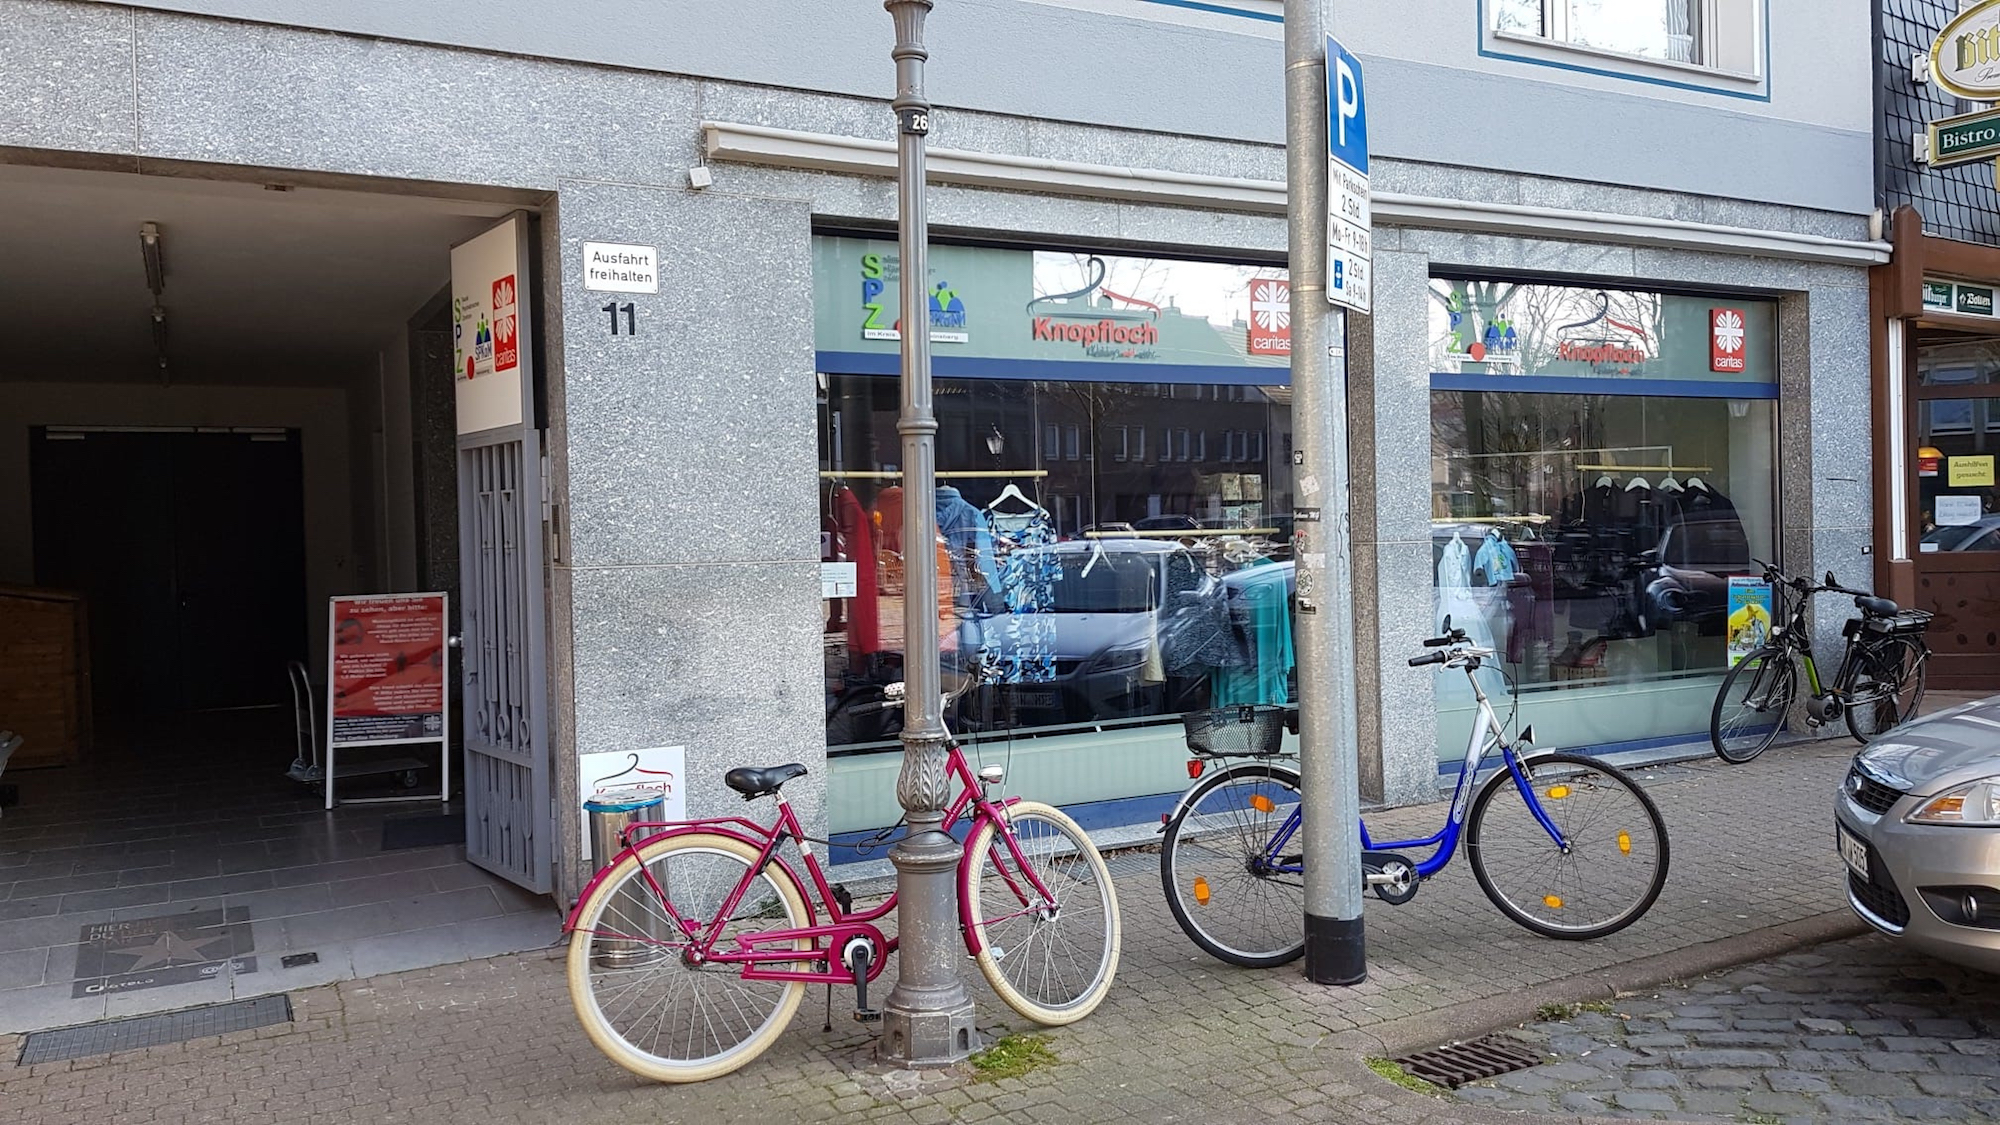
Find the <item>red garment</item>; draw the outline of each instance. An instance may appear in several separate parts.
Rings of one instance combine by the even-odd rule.
[[[853,491],[843,486],[834,491],[834,517],[844,541],[846,558],[856,564],[857,575],[856,596],[851,599],[846,619],[846,629],[850,658],[880,651],[879,606],[874,529],[870,517]]]
[[[892,485],[881,490],[876,497],[874,509],[881,535],[880,544],[881,549],[900,554],[902,550],[903,504],[903,488],[899,485]]]

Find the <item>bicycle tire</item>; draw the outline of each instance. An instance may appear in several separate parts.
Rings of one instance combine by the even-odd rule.
[[[1718,757],[1732,764],[1743,764],[1759,756],[1774,743],[1797,696],[1796,661],[1789,649],[1778,646],[1762,646],[1749,653],[1724,676],[1711,709],[1710,733],[1712,747]]]
[[[1108,867],[1084,830],[1059,809],[1025,800],[1006,807],[1005,816],[1025,859],[1057,902],[1053,914],[1029,905],[1022,893],[1034,894],[1033,884],[1015,874],[1013,853],[1001,845],[996,853],[998,826],[991,819],[982,822],[967,846],[965,892],[971,931],[978,943],[977,964],[996,994],[1019,1015],[1045,1026],[1062,1026],[1082,1018],[1097,1008],[1110,989],[1120,955],[1121,922]],[[1067,917],[1084,921],[1069,937],[1056,937],[1053,929]],[[1038,960],[1042,971],[1038,981],[1016,980],[1014,973],[1033,974]],[[1062,965],[1055,958],[1058,943],[1066,946]],[[1093,938],[1097,944],[1081,947],[1076,942]],[[993,889],[993,906],[987,906],[987,890]]]
[[[676,912],[707,927],[720,909],[722,899],[757,862],[759,852],[743,841],[715,834],[693,833],[659,839],[623,854],[583,901],[571,939],[566,970],[573,1005],[589,1039],[614,1062],[643,1077],[669,1083],[695,1082],[729,1073],[756,1059],[789,1026],[807,986],[800,982],[743,981],[738,966],[690,966],[681,955],[690,943],[655,904],[641,911],[635,905],[660,901],[640,874],[642,863],[674,898]],[[751,920],[744,932],[810,926],[812,916],[796,883],[783,868],[771,864],[756,875],[732,921]],[[674,938],[643,942],[636,965],[606,966],[610,942],[633,942],[605,935],[672,932]],[[621,1027],[594,982],[616,975],[618,1016],[638,1007],[640,1018],[660,1013],[648,1024],[636,1019]],[[660,1039],[674,1024],[665,1046],[673,1052],[680,1027],[675,1005],[691,1001],[693,1012],[686,1023],[688,1054],[662,1054]],[[719,1038],[742,1026],[742,1034],[704,1054],[693,1054],[698,1025]],[[711,976],[727,1002],[710,1007],[701,1002],[702,978]],[[732,931],[724,930],[715,946],[733,949]],[[759,996],[770,997],[765,1015],[755,1016]],[[811,950],[812,940],[801,937],[796,948]],[[658,946],[648,961],[642,947]],[[790,967],[806,970],[803,960]],[[606,912],[616,920],[605,926]]]
[[[1600,938],[1632,925],[1652,907],[1663,889],[1670,867],[1670,848],[1665,823],[1655,804],[1640,786],[1615,767],[1585,755],[1555,752],[1536,755],[1521,765],[1533,783],[1536,772],[1547,774],[1550,766],[1563,767],[1537,799],[1565,838],[1566,846],[1558,846],[1522,800],[1519,818],[1509,822],[1489,821],[1497,794],[1516,789],[1512,771],[1502,770],[1487,781],[1473,801],[1466,824],[1466,850],[1479,886],[1502,914],[1535,933],[1564,941]],[[1553,868],[1529,879],[1529,895],[1540,890],[1527,907],[1499,887],[1502,874],[1494,868],[1501,855],[1518,852],[1532,845],[1544,850]],[[1632,874],[1643,879],[1635,896],[1600,891],[1576,871],[1583,857],[1608,860],[1607,870]],[[1579,924],[1569,923],[1600,900],[1614,905],[1600,920]],[[1608,805],[1583,799],[1586,794],[1615,794],[1631,800],[1609,803],[1610,812],[1588,811]],[[1512,830],[1524,843],[1489,837]],[[1651,860],[1649,872],[1636,867]]]
[[[1916,716],[1926,688],[1927,649],[1910,637],[1886,637],[1856,652],[1856,669],[1850,690],[1851,701],[1845,709],[1846,722],[1851,735],[1864,744]]]
[[[1252,864],[1298,804],[1300,779],[1295,770],[1267,763],[1241,763],[1210,775],[1190,789],[1165,829],[1161,854],[1161,878],[1169,910],[1186,935],[1202,950],[1224,962],[1248,968],[1270,967],[1294,961],[1304,953],[1302,880],[1297,873],[1258,873]],[[1209,799],[1246,781],[1260,789],[1266,784],[1289,794],[1289,799],[1272,800],[1269,812],[1258,808],[1254,798],[1262,794],[1253,789],[1234,801],[1226,794],[1210,808]],[[1232,920],[1243,921],[1245,909],[1259,912],[1241,934],[1224,932]],[[1197,831],[1187,831],[1191,819]]]

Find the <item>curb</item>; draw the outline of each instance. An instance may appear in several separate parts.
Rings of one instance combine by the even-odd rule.
[[[1870,933],[1870,928],[1845,908],[1590,971],[1541,986],[1390,1021],[1371,1027],[1339,1033],[1327,1042],[1341,1053],[1329,1062],[1351,1081],[1365,1081],[1403,1110],[1423,1110],[1427,1118],[1436,1119],[1442,1106],[1436,1097],[1404,1089],[1375,1075],[1364,1063],[1364,1057],[1394,1057],[1449,1042],[1463,1041],[1532,1021],[1541,1005],[1606,999],[1676,981],[1690,979],[1805,948]],[[1448,1102],[1452,1120],[1492,1124],[1540,1121],[1589,1122],[1608,1120],[1567,1114],[1542,1115]]]

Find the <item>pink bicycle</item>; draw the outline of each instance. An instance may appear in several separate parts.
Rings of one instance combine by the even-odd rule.
[[[625,831],[623,850],[589,883],[569,919],[568,981],[575,1009],[591,1041],[621,1066],[659,1082],[699,1081],[731,1072],[759,1056],[786,1028],[810,984],[855,986],[857,1019],[880,1018],[868,1005],[867,990],[898,943],[875,925],[897,908],[895,895],[873,909],[856,911],[845,887],[829,883],[781,787],[808,772],[802,764],[729,770],[724,783],[748,800],[771,796],[777,803],[777,822],[767,826],[739,817],[634,824]],[[988,794],[1005,776],[1000,765],[972,770],[956,737],[948,737],[948,767],[960,790],[946,813],[947,830],[970,814],[970,837],[958,870],[959,915],[966,948],[1000,998],[1023,1017],[1048,1026],[1071,1023],[1095,1010],[1110,988],[1120,952],[1120,919],[1108,868],[1082,828],[1056,807]],[[790,840],[802,856],[809,886],[778,853]],[[889,706],[901,702],[895,684]]]

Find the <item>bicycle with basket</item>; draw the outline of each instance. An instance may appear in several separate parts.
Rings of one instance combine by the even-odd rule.
[[[1445,823],[1434,835],[1414,840],[1378,841],[1360,824],[1363,884],[1388,904],[1401,905],[1448,865],[1462,839],[1479,886],[1503,915],[1545,937],[1573,940],[1601,937],[1622,929],[1646,914],[1664,886],[1669,864],[1668,832],[1656,806],[1639,786],[1618,769],[1583,754],[1531,749],[1532,727],[1511,740],[1476,676],[1494,652],[1475,645],[1445,618],[1442,634],[1423,643],[1434,651],[1410,659],[1411,666],[1442,665],[1465,672],[1479,704]],[[1295,709],[1242,705],[1185,715],[1191,783],[1162,827],[1161,875],[1167,902],[1175,920],[1198,946],[1219,959],[1249,968],[1283,964],[1302,956],[1304,904],[1300,773],[1282,744],[1286,729],[1297,731]],[[1497,750],[1502,768],[1480,781],[1480,767]],[[1419,860],[1402,853],[1425,848],[1432,854]],[[1516,793],[1520,801],[1499,801],[1502,793]]]

